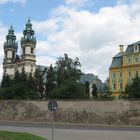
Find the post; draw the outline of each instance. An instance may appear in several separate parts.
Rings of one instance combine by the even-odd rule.
[[[54,117],[54,111],[58,109],[58,105],[56,101],[54,100],[50,100],[48,103],[48,108],[51,112],[51,120],[52,134],[52,140],[54,140],[54,121],[55,117],[54,119],[55,115]]]
[[[53,100],[52,103],[52,112],[51,110],[52,117],[52,140],[54,140],[54,113],[53,108],[54,104],[53,106]]]

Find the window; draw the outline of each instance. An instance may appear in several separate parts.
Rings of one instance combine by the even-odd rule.
[[[137,50],[137,44],[135,47],[135,50]]]
[[[23,55],[25,55],[25,46],[23,49]]]
[[[121,73],[120,71],[119,76],[122,77],[122,72]]]
[[[33,54],[33,48],[31,48],[31,54]]]
[[[131,77],[131,72],[128,72],[128,77]]]
[[[7,51],[5,51],[5,59],[7,59]]]
[[[135,75],[137,78],[138,74],[138,71],[135,71]]]
[[[15,52],[13,50],[12,55],[13,60],[15,57]]]
[[[138,63],[138,57],[135,58],[135,63]]]
[[[128,64],[132,63],[131,62],[131,59],[129,57],[128,59]]]
[[[113,90],[116,90],[116,84],[114,82],[113,86]]]
[[[112,77],[115,78],[116,74],[114,73],[112,73]]]
[[[121,84],[120,82],[120,90],[122,90],[123,86],[122,82]]]

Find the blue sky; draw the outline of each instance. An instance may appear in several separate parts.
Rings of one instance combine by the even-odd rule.
[[[20,31],[23,27],[28,17],[29,17],[33,20],[44,20],[49,19],[50,13],[52,10],[61,5],[66,5],[65,1],[63,0],[28,0],[24,3],[17,2],[13,2],[9,0],[9,2],[6,2],[0,5],[0,16],[2,21],[2,25],[3,24],[7,26],[10,26],[11,23],[14,26],[15,30]],[[115,6],[117,2],[116,0],[93,0],[86,2],[88,3],[92,2],[93,3],[90,7],[90,3],[89,5],[84,7],[80,7],[79,9],[85,9],[89,11],[96,12],[97,12],[101,9],[99,8],[106,7]]]
[[[93,73],[103,80],[104,80],[108,77],[109,67],[111,63],[112,58],[119,50],[118,46],[121,44],[124,44],[126,49],[128,44],[139,40],[140,32],[139,26],[140,24],[140,0],[0,0],[0,47],[1,45],[0,62],[2,63],[3,57],[3,43],[9,27],[12,24],[16,34],[20,53],[20,39],[22,35],[22,32],[25,27],[28,17],[30,17],[36,34],[37,40],[37,47],[36,51],[37,57],[37,64],[48,65],[55,64],[56,59],[66,53],[72,58],[79,57],[80,61],[82,65],[82,71],[86,73]],[[0,73],[2,73],[2,65],[1,65],[0,69]]]

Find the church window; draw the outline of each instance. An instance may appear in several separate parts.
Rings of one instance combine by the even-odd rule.
[[[15,57],[15,52],[13,50],[12,55],[13,60]]]
[[[23,55],[25,55],[25,46],[23,49]]]
[[[5,53],[5,58],[7,58],[7,50]]]
[[[31,48],[31,54],[33,54],[33,48]]]

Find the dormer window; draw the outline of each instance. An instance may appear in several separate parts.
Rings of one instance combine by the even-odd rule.
[[[138,52],[139,50],[139,45],[134,45],[134,52]]]

